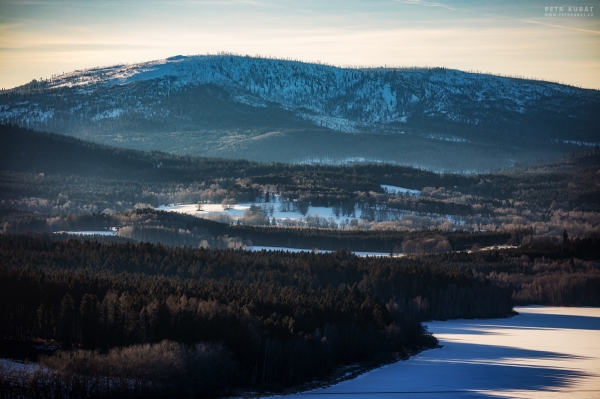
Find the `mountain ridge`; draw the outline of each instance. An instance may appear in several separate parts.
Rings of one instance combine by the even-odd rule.
[[[431,158],[436,151],[450,151],[457,145],[467,146],[470,153],[481,147],[493,147],[505,153],[491,168],[508,167],[526,160],[531,154],[520,153],[527,147],[542,157],[557,158],[578,145],[597,145],[600,141],[597,127],[600,122],[600,94],[597,90],[577,88],[553,83],[464,72],[442,68],[345,68],[294,61],[227,55],[203,55],[199,56],[178,56],[136,64],[79,70],[5,91],[0,94],[0,121],[67,134],[106,143],[141,149],[160,149],[170,145],[164,137],[170,133],[176,143],[168,151],[184,154],[249,158],[262,161],[285,161],[296,150],[296,162],[306,159],[327,159],[329,154],[316,151],[305,143],[297,144],[303,137],[318,145],[320,137],[334,154],[329,158],[366,158],[415,165],[415,160],[405,159],[401,148],[440,147],[431,154],[423,152],[422,158]],[[378,144],[368,151],[362,148],[366,136]],[[267,148],[275,145],[284,149],[285,159],[278,159],[275,150]],[[384,154],[390,145],[398,149],[399,155]],[[340,141],[346,141],[344,149],[331,150]]]

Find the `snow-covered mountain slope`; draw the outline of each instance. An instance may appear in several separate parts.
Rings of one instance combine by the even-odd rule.
[[[224,148],[241,140],[266,140],[264,133],[289,129],[322,129],[350,133],[407,134],[424,139],[456,143],[504,143],[512,141],[538,139],[547,142],[599,142],[600,92],[546,82],[500,77],[439,68],[427,69],[351,69],[283,60],[221,55],[179,56],[157,61],[75,71],[6,91],[0,95],[0,121],[68,134],[93,136],[100,141],[107,135],[127,140],[129,134],[146,132],[243,131],[242,137],[224,139],[215,133],[203,145],[213,148]],[[135,140],[152,140],[141,136]]]

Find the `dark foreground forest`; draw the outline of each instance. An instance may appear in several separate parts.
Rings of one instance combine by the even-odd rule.
[[[66,235],[5,235],[0,236],[0,322],[4,355],[26,356],[46,367],[33,373],[2,368],[4,389],[17,397],[20,392],[41,397],[84,396],[189,395],[200,397],[248,392],[275,392],[330,376],[339,366],[360,363],[366,366],[388,362],[436,345],[436,341],[418,322],[431,319],[504,317],[511,314],[513,304],[600,305],[599,239],[571,240],[566,237],[562,245],[534,244],[512,249],[410,256],[402,258],[362,258],[343,250],[325,254],[209,249],[196,249],[146,243],[134,244],[71,239]],[[32,342],[39,346],[51,344],[62,348],[50,357],[31,350]]]
[[[108,243],[74,240],[56,240],[49,236],[2,235],[0,248],[1,333],[4,339],[58,342],[63,350],[75,347],[92,350],[41,358],[41,364],[82,381],[82,388],[99,383],[94,379],[100,376],[112,376],[121,382],[94,389],[97,394],[140,393],[147,389],[165,394],[229,394],[239,389],[274,391],[325,377],[337,366],[358,362],[378,364],[434,346],[437,342],[419,323],[421,318],[496,317],[509,315],[512,308],[510,291],[475,279],[466,273],[432,265],[403,265],[395,258],[360,258],[345,251],[328,254],[269,252],[175,248],[151,244]],[[146,365],[161,356],[173,357],[180,366],[166,370]],[[129,351],[140,360],[122,363],[123,351]],[[36,380],[35,389],[44,389],[47,380]],[[123,379],[135,381],[132,389],[123,387]]]

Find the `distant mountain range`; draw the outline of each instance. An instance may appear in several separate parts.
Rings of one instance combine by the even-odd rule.
[[[224,55],[179,56],[157,61],[76,71],[4,91],[0,95],[0,121],[70,135],[103,143],[144,150],[162,150],[180,154],[229,157],[263,161],[342,163],[354,162],[386,162],[416,166],[442,171],[484,171],[557,158],[583,147],[600,144],[600,92],[547,82],[510,78],[438,68],[401,68],[351,69],[293,61]]]

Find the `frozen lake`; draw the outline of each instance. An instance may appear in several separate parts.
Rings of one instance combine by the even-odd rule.
[[[63,231],[55,232],[55,234],[64,234],[62,233],[77,235],[97,235],[110,236],[114,236],[116,235],[116,231],[110,231],[100,230],[98,231]]]
[[[305,252],[312,252],[312,249],[302,249],[286,247],[257,246],[247,246],[245,250],[254,251],[263,251],[261,250],[270,251],[280,251],[296,253]],[[377,252],[373,252],[355,251],[354,254],[358,256],[365,257],[390,257],[389,253]],[[320,250],[319,248],[318,253],[330,253],[335,251],[327,250]],[[404,254],[395,254],[394,257],[400,257],[404,256]]]
[[[290,396],[302,396],[313,399],[354,398],[489,398],[501,397],[520,398],[600,398],[600,308],[520,307],[515,307],[519,315],[508,319],[476,320],[459,320],[427,323],[429,330],[435,334],[443,348],[426,351],[406,361],[402,361],[368,372],[356,378],[327,388]]]

